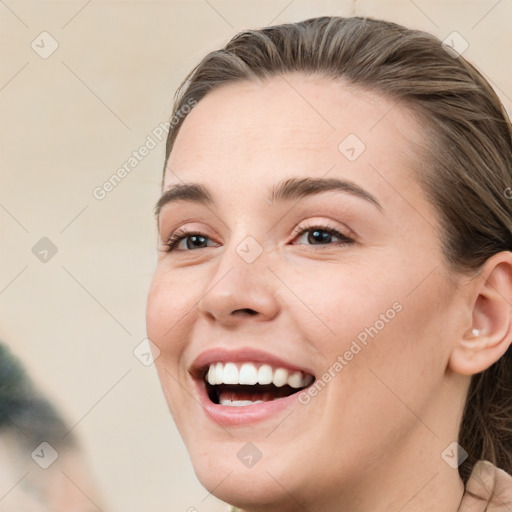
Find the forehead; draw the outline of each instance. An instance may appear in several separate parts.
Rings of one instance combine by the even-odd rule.
[[[187,116],[181,127],[170,155],[164,183],[164,190],[172,184],[189,181],[199,181],[220,184],[260,187],[266,191],[269,184],[288,176],[315,176],[344,177],[373,188],[382,183],[381,172],[397,183],[407,183],[414,187],[412,169],[419,160],[418,147],[422,142],[422,135],[417,121],[409,110],[403,106],[378,94],[319,76],[307,76],[297,73],[272,78],[261,82],[247,82],[225,85],[207,94]]]

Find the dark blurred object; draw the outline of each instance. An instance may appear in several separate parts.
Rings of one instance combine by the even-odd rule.
[[[41,394],[26,372],[21,362],[4,343],[0,343],[0,512],[90,512],[103,510],[98,506],[98,494],[76,438],[53,404]]]

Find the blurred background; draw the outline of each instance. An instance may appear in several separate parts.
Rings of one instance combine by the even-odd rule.
[[[158,1],[92,0],[40,1],[0,0],[0,174],[0,336],[24,362],[38,386],[55,402],[80,440],[104,499],[105,512],[178,511],[214,512],[224,507],[198,483],[183,444],[165,404],[154,367],[146,355],[145,298],[156,262],[156,227],[152,210],[159,196],[165,147],[165,122],[169,119],[174,92],[185,75],[206,53],[222,46],[239,30],[327,15],[363,15],[390,20],[427,31],[452,44],[480,69],[491,82],[508,111],[512,112],[512,69],[510,63],[512,4],[511,0],[403,0],[389,1],[367,0],[162,0]],[[115,186],[107,184],[112,175],[123,176]],[[0,498],[10,489],[8,482],[0,491]]]

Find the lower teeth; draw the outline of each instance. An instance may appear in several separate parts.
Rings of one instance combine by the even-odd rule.
[[[271,386],[255,386],[231,385],[211,386],[207,384],[207,392],[208,396],[212,402],[223,406],[238,407],[250,406],[256,404],[277,400],[291,395],[300,390],[290,388],[286,386],[278,388]]]
[[[245,406],[256,404],[265,402],[262,400],[257,400],[253,401],[249,400],[238,400],[222,399],[221,397],[220,402],[219,400],[220,405],[227,406],[232,406],[236,407]]]

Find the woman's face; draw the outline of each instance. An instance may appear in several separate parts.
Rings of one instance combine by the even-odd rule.
[[[438,218],[413,175],[422,164],[415,145],[422,142],[420,127],[406,110],[380,96],[322,78],[293,74],[260,83],[229,84],[206,95],[186,117],[173,147],[165,177],[164,191],[193,184],[208,192],[209,202],[195,189],[161,205],[159,216],[159,256],[146,307],[148,336],[161,352],[155,362],[165,397],[203,485],[222,500],[268,511],[272,502],[281,510],[320,501],[369,491],[396,477],[392,469],[435,467],[447,443],[456,438],[455,411],[445,412],[456,401],[448,390],[450,341],[462,324],[458,307],[463,299],[447,278],[441,254]],[[180,229],[179,238],[171,252],[165,252],[167,240]]]

